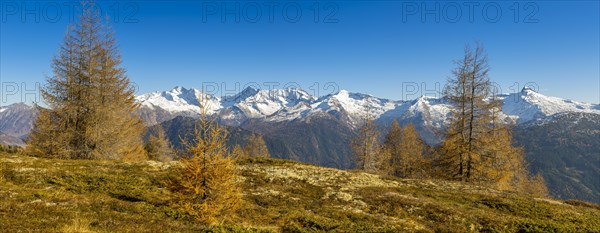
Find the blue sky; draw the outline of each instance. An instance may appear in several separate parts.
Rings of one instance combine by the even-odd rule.
[[[315,95],[324,95],[342,89],[393,99],[412,99],[422,95],[434,95],[437,83],[442,86],[453,68],[453,60],[461,57],[464,45],[477,40],[484,44],[489,55],[492,79],[505,93],[517,91],[528,83],[544,94],[595,103],[600,103],[600,6],[598,1],[503,1],[479,2],[475,5],[465,2],[428,1],[281,1],[277,2],[267,1],[105,1],[97,3],[111,19],[128,74],[138,88],[138,93],[170,89],[175,86],[196,87],[217,83],[229,90],[218,94],[227,94],[250,83],[265,88],[297,85]],[[45,75],[51,75],[50,62],[62,41],[73,12],[80,12],[80,7],[70,7],[80,1],[2,1],[0,5],[0,57],[1,105],[22,101],[35,102],[35,83],[43,84]]]

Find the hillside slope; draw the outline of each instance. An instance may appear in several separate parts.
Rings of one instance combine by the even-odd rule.
[[[238,168],[244,191],[244,202],[240,211],[219,229],[224,231],[253,232],[430,232],[438,231],[467,232],[489,231],[499,232],[532,232],[547,231],[570,232],[600,232],[600,207],[582,202],[539,199],[457,183],[431,180],[412,180],[383,177],[359,172],[338,170],[282,160],[261,159],[239,161]],[[0,188],[0,223],[3,231],[14,232],[190,232],[203,230],[186,216],[170,206],[170,200],[177,197],[166,186],[171,167],[177,166],[177,162],[165,163],[152,162],[132,163],[109,161],[72,161],[32,158],[28,157],[0,154],[1,175]]]
[[[577,199],[600,203],[600,115],[585,113],[560,113],[544,119],[515,127],[513,134],[518,145],[523,146],[533,173],[542,172],[553,197],[563,199]]]

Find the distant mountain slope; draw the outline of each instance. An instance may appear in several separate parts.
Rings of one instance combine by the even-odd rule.
[[[251,134],[256,133],[263,135],[272,157],[288,159],[331,167],[344,168],[352,168],[354,163],[350,150],[348,147],[349,141],[353,134],[351,129],[335,119],[327,118],[318,118],[308,121],[274,122],[246,122],[245,126],[233,127],[227,127],[229,134],[228,144],[232,146],[237,144],[244,145]],[[197,119],[188,117],[182,117],[180,116],[173,119],[151,127],[151,131],[156,127],[162,127],[165,131],[172,144],[177,148],[183,148],[182,141],[191,141],[193,138],[193,134]]]
[[[34,108],[30,106],[23,103],[16,103],[0,108],[0,132],[4,133],[13,137],[22,138],[28,135],[33,125],[34,120],[36,116],[36,112]]]
[[[182,149],[185,147],[184,143],[189,142],[193,142],[195,139],[195,131],[197,123],[197,118],[179,116],[175,118],[164,122],[159,125],[152,126],[149,128],[149,132],[154,131],[156,127],[161,127],[165,130],[166,135],[173,146],[178,149]],[[231,147],[239,144],[244,145],[246,141],[253,133],[253,132],[237,127],[226,127],[229,137],[227,143]]]
[[[534,172],[542,172],[553,196],[562,199],[581,199],[600,203],[600,115],[588,113],[560,113],[556,115],[518,126],[514,130],[514,138],[517,144],[524,146],[528,161],[531,163],[531,167]]]
[[[338,119],[326,115],[319,117],[313,116],[300,120],[276,122],[249,121],[239,127],[264,135],[272,155],[276,157],[288,159],[330,167],[341,168],[353,168],[355,162],[349,147],[350,141],[354,134],[352,128]]]
[[[0,133],[0,144],[3,145],[7,145],[24,147],[25,145],[24,139],[13,136],[2,133]]]

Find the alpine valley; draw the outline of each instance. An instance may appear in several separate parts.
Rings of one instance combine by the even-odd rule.
[[[413,123],[426,143],[435,147],[443,137],[442,133],[452,116],[448,99],[423,96],[411,101],[396,101],[343,90],[333,94],[317,97],[299,89],[261,90],[247,88],[235,95],[222,97],[204,93],[199,90],[177,87],[169,91],[148,93],[135,97],[140,105],[140,114],[148,127],[163,127],[175,147],[181,147],[181,135],[189,135],[194,129],[195,120],[199,118],[203,108],[230,130],[232,143],[243,143],[248,136],[254,133],[263,135],[271,153],[275,157],[300,161],[328,167],[347,169],[352,168],[354,164],[349,145],[352,138],[367,116],[372,117],[383,130],[395,119],[402,125]],[[555,97],[549,97],[525,87],[521,92],[496,96],[502,103],[502,118],[513,126],[514,144],[524,147],[531,170],[543,174],[553,197],[563,199],[580,199],[600,204],[600,105],[578,102]],[[34,108],[21,102],[0,108],[0,143],[23,146],[36,115]]]

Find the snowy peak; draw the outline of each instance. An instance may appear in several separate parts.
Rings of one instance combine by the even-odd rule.
[[[378,118],[386,112],[396,108],[398,104],[402,103],[398,101],[394,101],[387,99],[378,98],[373,96],[357,93],[349,93],[347,100],[352,100],[354,101],[345,102],[344,108],[348,110],[359,110],[358,112],[354,111],[350,111],[348,112],[354,115],[361,114],[361,112],[368,112],[370,116],[374,118]],[[357,104],[363,108],[356,108],[356,104]]]
[[[199,98],[202,96],[200,91],[197,90],[193,88],[191,89],[186,89],[182,87],[175,87],[174,89],[168,92],[165,92],[161,93],[161,96],[169,100],[187,104],[200,105]]]
[[[289,107],[294,106],[301,102],[312,102],[316,99],[306,92],[302,90],[298,89],[282,89],[278,90],[259,90],[255,95],[250,98],[250,100],[254,100],[264,102],[276,102]]]
[[[242,101],[248,98],[257,94],[258,92],[258,90],[252,87],[247,87],[239,93],[235,95],[231,96],[227,96],[223,98],[225,102],[229,102],[234,103]]]
[[[535,119],[552,115],[563,112],[580,112],[600,114],[600,110],[598,110],[598,105],[579,102],[561,98],[545,96],[537,92],[530,88],[526,87],[520,92],[502,96],[503,100],[503,107],[502,109],[505,114],[515,119],[520,123],[530,121]]]
[[[347,113],[355,124],[359,121],[359,118],[364,118],[366,113],[368,113],[370,117],[377,118],[387,111],[394,109],[398,103],[390,100],[377,98],[370,95],[358,93],[352,93],[345,90],[342,90],[335,94],[322,97],[315,106],[319,109],[327,111],[334,111]]]
[[[23,111],[32,110],[34,107],[28,105],[24,103],[14,103],[7,106],[1,107],[0,108],[0,113],[4,112],[8,113],[12,112]]]
[[[174,116],[184,115],[185,116],[196,116],[200,114],[204,104],[207,104],[208,108],[210,114],[216,114],[230,122],[234,122],[239,123],[245,119],[250,118],[265,118],[285,109],[292,108],[300,104],[311,104],[317,99],[303,90],[293,88],[272,90],[261,90],[250,87],[246,88],[238,94],[231,96],[226,96],[221,99],[212,95],[204,93],[194,88],[188,89],[181,87],[176,87],[169,91],[148,93],[137,97],[136,100],[144,107],[151,109],[159,108],[168,112]]]
[[[537,93],[534,89],[528,86],[525,86],[521,91],[521,93],[526,93],[524,94],[531,93]]]
[[[424,125],[439,128],[448,123],[450,118],[452,108],[445,98],[440,99],[434,97],[422,96],[417,99],[413,101],[408,102],[399,109],[396,110],[398,114],[402,113],[402,118],[407,119],[416,117],[420,118]],[[400,112],[403,110],[405,112]]]
[[[265,90],[248,89],[247,88],[239,94],[227,99],[223,106],[233,106],[241,110],[247,117],[254,118],[263,118],[274,114],[282,110],[293,107],[299,104],[304,103],[309,104],[316,100],[315,98],[303,90],[291,88],[289,89]]]
[[[252,87],[248,87],[236,95],[224,97],[224,102],[242,102],[252,100],[268,101],[279,102],[292,103],[298,101],[311,102],[315,100],[315,98],[306,92],[300,89],[291,88],[285,89],[266,90],[262,90],[256,89]]]
[[[136,100],[142,105],[150,108],[159,107],[167,111],[175,113],[186,112],[191,112],[200,113],[201,108],[205,103],[210,113],[221,108],[219,99],[211,95],[205,94],[195,88],[188,89],[178,86],[169,91],[159,92],[153,92],[136,97]]]

